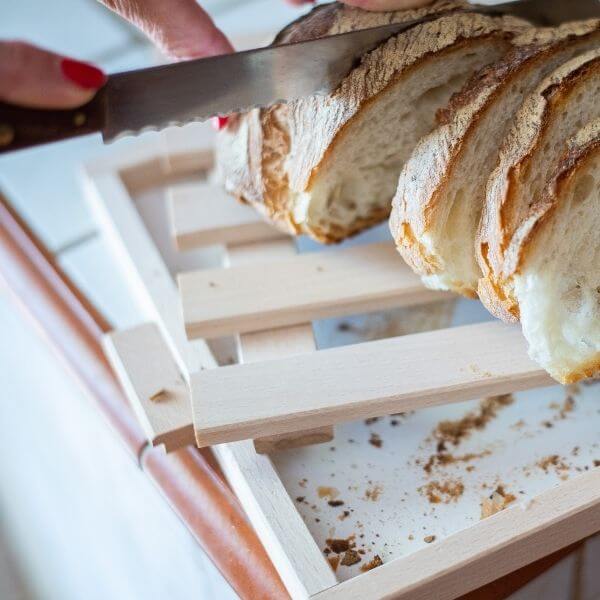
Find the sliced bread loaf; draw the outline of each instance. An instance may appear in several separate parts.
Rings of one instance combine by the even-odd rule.
[[[519,306],[512,289],[511,268],[506,265],[506,251],[516,231],[532,206],[540,200],[550,176],[557,167],[566,143],[584,124],[600,118],[600,48],[581,55],[563,64],[547,77],[523,103],[503,144],[497,166],[488,180],[486,199],[476,246],[476,252],[483,275],[479,282],[478,291],[480,298],[493,314],[507,321],[516,321],[519,317]]]
[[[419,138],[432,129],[436,110],[480,67],[496,60],[508,50],[513,33],[524,30],[524,23],[511,17],[491,17],[470,13],[447,14],[449,10],[465,7],[463,2],[443,1],[422,9],[384,13],[370,13],[335,3],[320,7],[282,32],[275,42],[294,41],[415,18],[427,14],[445,14],[439,18],[414,27],[394,37],[364,57],[333,94],[325,97],[317,95],[288,104],[250,112],[232,120],[219,137],[217,160],[227,189],[241,200],[251,203],[268,218],[290,233],[306,233],[323,242],[337,242],[388,217],[401,167]]]
[[[392,234],[403,257],[423,279],[426,285],[433,288],[453,290],[474,298],[481,272],[475,257],[475,239],[484,202],[486,182],[497,161],[500,145],[523,98],[549,73],[562,63],[580,53],[600,45],[600,20],[578,23],[570,23],[557,28],[534,30],[514,39],[515,48],[499,61],[476,74],[439,114],[440,126],[420,141],[401,172],[390,221]]]
[[[517,303],[524,334],[528,341],[530,355],[555,378],[565,384],[587,377],[600,376],[600,120],[583,127],[569,143],[567,152],[562,158],[540,201],[533,206],[517,228],[507,248],[504,263],[504,278],[511,281],[510,292]]]

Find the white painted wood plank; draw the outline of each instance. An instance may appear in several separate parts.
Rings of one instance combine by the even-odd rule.
[[[314,596],[314,600],[363,600],[366,596],[373,600],[393,597],[414,600],[451,600],[554,552],[600,530],[600,469],[596,468],[541,494],[531,501],[514,506],[408,556],[394,560],[371,571],[366,575],[356,577]]]
[[[186,332],[190,338],[219,336],[293,325],[313,320],[435,301],[447,298],[448,294],[424,288],[420,280],[401,259],[392,244],[384,242],[326,252],[317,252],[295,256],[285,261],[278,261],[266,269],[260,264],[229,269],[202,270],[178,275]]]
[[[550,376],[528,357],[525,341],[518,327],[495,322],[441,330],[330,349],[283,359],[220,368],[195,374],[191,379],[193,406],[197,416],[196,438],[199,446],[258,437],[268,432],[272,435],[364,418],[386,415],[431,406],[554,384]]]
[[[196,182],[176,187],[170,196],[170,206],[172,233],[178,250],[187,250],[203,246],[218,244],[234,245],[284,237],[284,234],[264,221],[254,209],[237,201],[225,192],[220,186],[204,182]]]
[[[238,354],[240,363],[251,363],[316,351],[312,325],[308,323],[290,327],[245,334],[237,336]],[[228,248],[228,260],[231,265],[259,264],[276,259],[282,260],[296,254],[296,247],[290,238],[276,241],[256,243]],[[258,438],[253,442],[257,453],[266,454],[276,451],[331,441],[334,436],[333,426],[325,426],[302,431]]]

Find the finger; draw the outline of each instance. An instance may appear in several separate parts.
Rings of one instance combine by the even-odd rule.
[[[209,15],[193,0],[99,0],[104,4],[140,29],[167,55],[179,59],[185,59],[211,56],[232,52],[233,48],[223,33],[217,29]]]
[[[384,11],[399,10],[420,7],[431,3],[433,0],[341,0],[346,4],[367,10],[376,11]]]
[[[77,107],[91,100],[97,90],[105,84],[106,78],[103,72],[94,66],[67,58],[20,41],[0,41],[0,100],[12,104],[33,108],[64,109]]]

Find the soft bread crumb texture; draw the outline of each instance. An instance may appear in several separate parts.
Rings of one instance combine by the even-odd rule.
[[[487,184],[486,201],[481,219],[476,250],[483,275],[478,284],[480,298],[493,315],[508,321],[519,319],[518,303],[514,297],[512,275],[515,265],[514,256],[507,252],[513,237],[532,207],[542,199],[542,195],[566,148],[566,141],[587,123],[600,117],[600,104],[596,101],[600,90],[600,48],[581,55],[561,65],[540,84],[536,90],[525,99],[503,144],[498,164]]]
[[[524,334],[528,341],[530,355],[556,379],[564,383],[570,383],[586,377],[600,376],[600,120],[583,129],[584,135],[592,133],[592,139],[581,146],[581,133],[571,142],[570,152],[564,160],[564,166],[549,185],[543,202],[536,206],[525,221],[514,243],[520,246],[512,251],[520,253],[519,267],[514,277],[514,294],[517,300]]]
[[[597,46],[600,40],[600,23],[595,20],[583,23],[570,23],[558,28],[540,29],[514,40],[516,47],[500,60],[477,73],[440,113],[441,124],[419,142],[401,172],[393,205],[391,231],[400,252],[429,288],[455,291],[469,297],[475,297],[481,272],[474,251],[477,231],[485,198],[486,182],[498,159],[499,148],[523,99],[549,73],[562,63],[585,51]]]
[[[475,70],[503,55],[510,46],[510,38],[526,29],[524,22],[510,17],[494,18],[472,13],[446,14],[452,10],[468,6],[463,2],[444,1],[421,9],[383,13],[370,13],[338,4],[324,5],[290,26],[278,38],[278,42],[310,38],[445,12],[444,16],[412,28],[392,38],[368,54],[331,95],[323,97],[318,95],[266,109],[252,111],[233,120],[219,137],[218,166],[227,189],[241,200],[252,204],[267,218],[286,231],[295,234],[305,233],[322,242],[337,242],[383,220],[388,216],[399,170],[419,138],[434,126],[435,113]]]

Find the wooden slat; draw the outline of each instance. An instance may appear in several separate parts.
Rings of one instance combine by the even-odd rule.
[[[337,250],[299,255],[284,261],[277,261],[265,268],[261,265],[247,265],[237,268],[204,270],[181,274],[178,279],[181,295],[186,332],[190,338],[204,337],[208,338],[293,325],[313,320],[435,301],[447,298],[448,294],[426,289],[420,280],[403,262],[391,243],[384,242]]]
[[[136,327],[108,334],[104,339],[104,349],[124,388],[129,401],[145,433],[154,445],[163,444],[170,450],[188,444],[194,435],[192,423],[186,421],[182,426],[180,410],[182,406],[189,405],[189,392],[184,375],[173,360],[167,344],[155,323],[146,323]]]
[[[518,327],[493,322],[447,329],[336,348],[279,360],[221,368],[196,374],[191,380],[193,404],[196,415],[196,438],[199,446],[253,437],[264,433],[275,434],[383,415],[552,384],[554,380],[528,357],[525,341]]]
[[[184,377],[200,368],[214,368],[216,363],[206,344],[201,342],[192,348],[186,339],[180,314],[177,309],[179,301],[176,287],[165,264],[130,197],[128,190],[118,174],[100,164],[87,168],[86,191],[104,235],[111,245],[121,267],[127,275],[132,295],[139,303],[144,319],[156,321]],[[173,419],[167,422],[149,415],[145,418],[146,432],[150,442],[154,444],[163,443],[169,450],[195,443],[189,400],[177,397],[171,404],[178,406],[173,412]],[[145,404],[137,407],[138,412],[150,409],[154,406]],[[154,430],[148,429],[151,424]]]
[[[316,351],[315,342],[311,323],[307,323],[286,328],[245,334],[237,336],[238,354],[241,363],[252,363]],[[295,244],[290,238],[276,241],[262,242],[228,248],[229,263],[236,266],[260,263],[266,260],[284,259],[296,254]],[[331,441],[334,436],[333,426],[326,426],[308,430],[258,438],[254,442],[255,450],[262,455],[276,451]]]
[[[314,596],[313,600],[354,600],[391,598],[417,600],[451,600],[575,542],[600,530],[600,469],[596,468],[537,496],[529,502],[515,505],[406,557],[393,560],[369,572],[367,576],[355,577]]]
[[[235,200],[224,191],[222,187],[205,182],[195,182],[180,185],[173,189],[169,199],[172,233],[177,249],[188,250],[203,246],[218,244],[242,244],[285,237],[283,233],[265,222],[254,209]]]
[[[335,585],[337,581],[335,576],[295,507],[268,456],[260,456],[255,452],[252,442],[239,442],[214,448],[221,466],[289,592],[295,598],[306,598]],[[205,343],[189,344],[185,338],[176,288],[165,263],[158,251],[117,172],[92,165],[88,168],[87,190],[99,217],[119,256],[121,265],[129,275],[133,294],[142,309],[158,320],[167,343],[171,362],[179,369],[215,368],[216,362]],[[177,403],[180,425],[193,427],[190,408],[190,397]],[[155,430],[152,440],[163,439],[174,434],[169,430]],[[171,440],[172,445],[194,443],[194,439],[183,441],[175,435]],[[138,346],[141,355],[145,351],[141,339]],[[145,409],[152,413],[155,404]],[[149,414],[149,422],[158,422]]]

